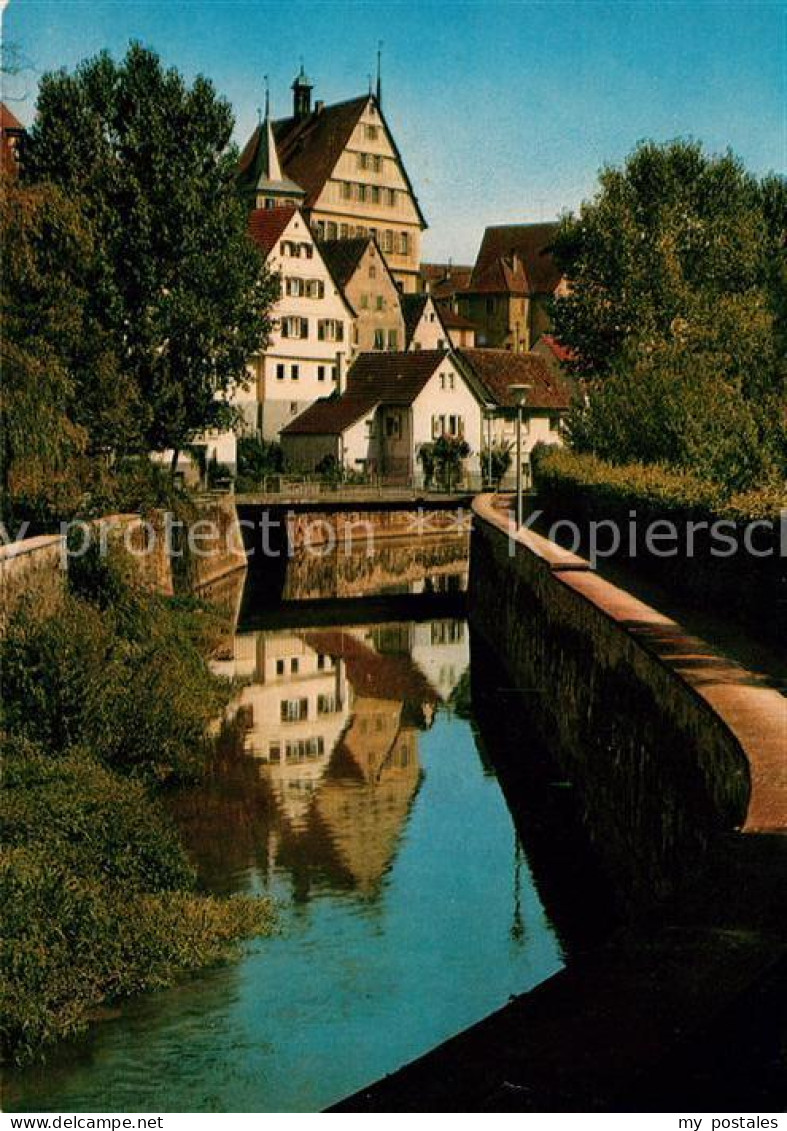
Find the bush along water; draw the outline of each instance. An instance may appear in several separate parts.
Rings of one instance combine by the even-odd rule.
[[[217,899],[199,893],[194,872],[160,800],[161,788],[198,777],[204,764],[210,727],[226,702],[231,687],[211,674],[204,658],[222,627],[218,615],[196,601],[165,599],[141,590],[121,554],[102,561],[90,556],[73,562],[68,591],[54,615],[24,604],[16,611],[0,644],[2,675],[4,789],[0,803],[3,849],[0,878],[4,932],[1,983],[4,1058],[16,1064],[40,1056],[50,1043],[81,1031],[102,1004],[168,984],[179,975],[226,958],[240,939],[270,930],[272,915],[268,901],[245,898]]]

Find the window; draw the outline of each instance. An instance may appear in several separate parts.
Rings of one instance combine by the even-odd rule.
[[[342,182],[341,187],[341,193],[342,199],[348,200],[352,200],[352,186],[350,182]]]
[[[385,230],[382,235],[382,250],[389,253],[393,251],[394,233],[390,230]]]
[[[290,401],[290,414],[294,416],[298,411],[298,401]]]
[[[325,223],[322,221],[317,221],[314,227],[315,234],[318,240],[321,240],[325,239]]]
[[[300,249],[300,254],[307,259],[311,259],[313,256],[313,248],[311,244],[305,242],[298,245]]]
[[[371,162],[372,160],[372,168],[377,172],[381,172],[383,164],[383,159],[381,155],[372,155]]]
[[[299,380],[299,364],[291,364],[291,379],[295,381]]]
[[[320,319],[318,322],[318,339],[322,341],[329,341],[340,342],[344,340],[344,325],[342,321],[335,319]]]
[[[268,757],[270,762],[275,763],[279,763],[281,760],[281,747],[279,742],[269,744],[269,753]]]
[[[359,202],[365,202],[367,198],[367,186],[361,183],[357,185],[358,194],[358,198]]]
[[[318,365],[317,370],[317,377],[318,381],[323,382],[325,379],[325,371],[326,367],[323,365]]]
[[[299,662],[297,658],[291,659],[290,668],[292,674],[297,674],[299,670]]]
[[[317,664],[318,670],[322,671],[325,667],[326,655],[320,653],[317,657]]]
[[[282,319],[281,332],[283,338],[289,338],[304,339],[308,337],[308,319],[297,316],[289,316]]]
[[[360,301],[360,307],[365,310],[369,309],[370,301],[370,296],[366,293],[362,293]]]
[[[368,140],[376,140],[378,133],[378,129],[376,125],[368,124],[365,127],[365,135]]]
[[[435,440],[445,433],[445,416],[438,416],[436,415],[432,417],[432,436]]]
[[[377,273],[376,265],[372,264],[369,267],[369,279],[376,279]]]
[[[388,349],[394,351],[398,349],[398,331],[395,329],[389,329],[388,334]]]
[[[345,223],[340,224],[340,238],[344,239],[348,238],[349,232],[349,226]]]
[[[398,415],[392,414],[386,417],[386,436],[389,438],[400,438],[400,419]]]
[[[390,189],[390,187],[387,191],[388,205],[391,207],[395,207],[397,203],[397,194],[395,189]]]
[[[399,235],[399,251],[401,255],[409,255],[409,236],[407,232],[401,232]]]
[[[276,660],[276,674],[280,676],[284,674],[285,667],[284,660]]]
[[[357,165],[359,169],[365,170],[367,167],[367,153],[358,153],[357,158]]]
[[[437,341],[437,348],[441,350],[445,348],[445,343],[444,339],[440,338]]]
[[[376,295],[376,311],[383,311],[385,307],[385,301],[383,295]]]
[[[276,365],[276,376],[278,380],[283,380],[285,377],[285,365],[280,363]]]
[[[336,697],[332,695],[320,694],[317,699],[317,711],[318,715],[323,715],[335,713],[338,708]]]
[[[374,350],[385,350],[385,332],[381,329],[376,329],[374,332]]]
[[[375,424],[374,417],[369,417],[365,422],[366,432],[367,438],[375,438]]]
[[[308,719],[308,701],[305,697],[300,699],[282,700],[280,706],[280,718],[282,722],[296,722]]]
[[[336,239],[337,235],[337,226],[335,222],[328,222],[325,227],[327,239],[332,240]]]
[[[380,187],[374,184],[371,188],[371,199],[372,203],[376,204],[380,204]]]

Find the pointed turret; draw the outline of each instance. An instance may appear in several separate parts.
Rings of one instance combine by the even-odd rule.
[[[265,118],[257,127],[241,157],[239,176],[239,186],[244,193],[250,197],[250,205],[254,208],[269,208],[285,204],[301,205],[305,196],[304,190],[296,183],[283,175],[270,112],[270,96],[266,85]]]

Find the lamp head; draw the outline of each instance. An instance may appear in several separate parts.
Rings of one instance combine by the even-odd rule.
[[[517,407],[522,407],[525,405],[528,393],[533,386],[529,383],[509,385],[509,391],[512,396]]]

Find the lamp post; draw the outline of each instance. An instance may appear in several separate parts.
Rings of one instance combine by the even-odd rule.
[[[523,498],[522,475],[522,415],[528,392],[533,385],[527,383],[509,386],[509,391],[513,398],[517,409],[516,448],[516,524],[517,528],[521,527],[523,522]]]

